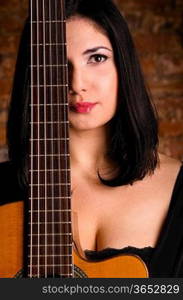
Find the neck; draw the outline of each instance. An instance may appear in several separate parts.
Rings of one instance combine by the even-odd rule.
[[[100,168],[105,167],[106,161],[106,156],[108,140],[108,133],[106,128],[103,127],[90,130],[80,130],[80,131],[70,128],[70,147],[71,165],[71,169],[76,169],[84,172],[93,174],[95,172]]]

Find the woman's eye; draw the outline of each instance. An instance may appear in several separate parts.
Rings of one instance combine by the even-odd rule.
[[[106,55],[96,54],[92,55],[89,59],[89,63],[100,63],[106,61],[107,57]]]

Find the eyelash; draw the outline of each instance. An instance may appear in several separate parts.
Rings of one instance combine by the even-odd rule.
[[[89,59],[89,63],[99,64],[107,60],[109,58],[105,55],[101,54],[93,54],[95,55],[91,55]],[[90,62],[94,59],[96,58],[101,58],[104,60],[100,61],[98,61]]]

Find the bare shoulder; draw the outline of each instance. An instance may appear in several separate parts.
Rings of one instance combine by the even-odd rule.
[[[174,186],[178,175],[182,164],[181,161],[178,160],[167,156],[162,154],[159,154],[159,164],[154,174],[155,180],[156,181],[161,184],[164,188],[168,188],[171,190]]]
[[[159,154],[159,171],[165,173],[169,176],[177,176],[179,172],[180,168],[182,164],[181,161],[178,160],[167,156],[163,154]]]
[[[146,186],[151,193],[151,194],[155,193],[157,199],[157,193],[159,193],[161,199],[170,199],[175,183],[181,167],[181,162],[178,160],[174,159],[162,154],[159,154],[159,162],[153,174],[144,178],[144,179],[141,183],[141,185]]]

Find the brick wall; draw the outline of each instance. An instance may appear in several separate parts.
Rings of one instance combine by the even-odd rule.
[[[160,151],[177,158],[183,159],[183,18],[183,0],[115,0],[121,9],[127,20],[135,41],[147,83],[149,87],[158,111],[160,123],[159,122]]]
[[[177,158],[183,159],[183,23],[181,18],[183,11],[183,0],[114,0],[120,8],[127,20],[136,44],[146,80],[149,86],[159,114],[160,124],[160,151]],[[0,0],[0,160],[6,159],[6,125],[7,115],[17,50],[20,34],[26,14],[26,7],[29,0]]]
[[[6,145],[6,124],[8,108],[10,98],[12,82],[14,71],[16,59],[18,45],[21,31],[26,13],[26,7],[29,0],[0,0],[0,161],[6,160],[7,156]]]

